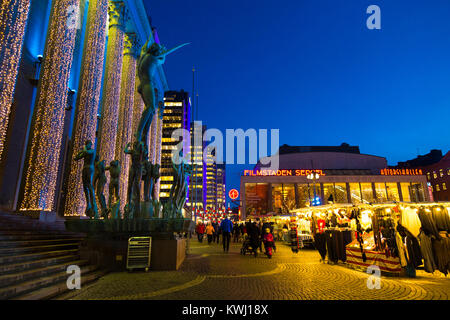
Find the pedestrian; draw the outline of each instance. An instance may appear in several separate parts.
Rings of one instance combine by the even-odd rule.
[[[205,227],[203,223],[203,222],[200,221],[196,228],[196,231],[198,239],[199,242],[202,243],[203,237],[205,231]]]
[[[240,232],[241,231],[240,226],[236,223],[233,228],[233,233],[234,239],[233,237],[233,242],[239,242]]]
[[[228,216],[221,222],[220,227],[222,233],[222,237],[223,247],[224,252],[228,252],[229,250],[229,245],[230,241],[231,233],[233,230],[233,226],[232,222],[228,219]]]
[[[214,228],[211,223],[212,222],[208,223],[207,227],[206,228],[206,233],[209,246],[210,245],[213,239],[214,229]]]

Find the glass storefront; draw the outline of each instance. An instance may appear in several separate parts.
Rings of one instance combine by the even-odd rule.
[[[388,201],[400,201],[400,199],[398,190],[397,183],[386,183],[386,187],[388,199]]]
[[[338,203],[348,203],[347,188],[347,187],[346,183],[336,183],[334,184],[335,188],[335,192],[336,198],[335,202]]]
[[[360,183],[362,195],[363,202],[366,203],[373,203],[374,201],[374,196],[373,192],[372,183]]]
[[[425,198],[423,186],[421,183],[411,183],[411,190],[412,202],[421,202],[425,201]]]
[[[298,201],[298,206],[299,208],[303,208],[307,206],[309,206],[310,202],[309,195],[309,189],[307,184],[299,184],[297,185]]]
[[[324,195],[323,204],[331,203],[335,203],[335,200],[336,198],[334,184],[330,183],[324,183],[323,185],[323,189]]]
[[[288,213],[292,210],[296,208],[294,184],[272,184],[272,201],[273,211],[278,214]]]
[[[320,203],[323,204],[323,199],[321,199],[321,184],[319,183],[312,183],[310,184],[309,185],[309,195],[310,201],[314,201],[315,197],[316,199],[318,198],[320,199]]]
[[[245,187],[246,215],[257,214],[264,214],[268,213],[268,197],[267,199],[268,191],[268,183],[245,183]]]
[[[382,202],[386,202],[387,200],[386,186],[384,182],[382,183],[375,183],[375,189],[377,198],[377,202],[382,203]]]
[[[362,199],[360,185],[359,183],[349,183],[350,189],[351,198],[351,202],[354,204],[358,204],[362,203]]]
[[[411,200],[411,188],[410,183],[400,183],[401,187],[401,194],[402,192],[403,201],[408,202],[412,201]]]
[[[287,184],[281,183],[275,184],[271,184],[271,191],[268,183],[245,183],[245,193],[246,215],[257,215],[266,214],[272,212],[276,214],[287,214],[298,208],[303,208],[311,205],[315,194],[321,201],[316,204],[341,203],[348,203],[348,194],[347,190],[350,190],[351,203],[355,204],[368,203],[379,203],[391,201],[420,202],[425,201],[425,191],[422,183],[394,183],[377,182],[373,183],[369,182],[352,182],[348,183],[316,183],[314,193],[314,184]],[[401,188],[402,200],[400,198],[400,192],[399,187]]]

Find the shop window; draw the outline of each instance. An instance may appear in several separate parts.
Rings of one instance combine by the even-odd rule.
[[[410,183],[400,183],[402,196],[404,202],[410,202],[411,200],[411,192]]]
[[[282,187],[283,204],[284,212],[288,213],[292,210],[296,208],[295,195],[295,189],[294,184],[283,184]]]
[[[254,214],[252,215],[266,214],[268,211],[267,205],[268,183],[257,183],[259,184],[251,183],[245,183],[245,194],[246,210],[246,214],[249,215]]]
[[[398,190],[397,183],[386,183],[386,187],[388,199],[388,201],[400,201],[399,194]]]
[[[335,199],[335,203],[348,203],[347,190],[346,183],[335,183],[335,193],[336,197]]]
[[[297,185],[298,201],[298,207],[302,208],[308,206],[309,206],[310,202],[309,193],[309,189],[307,184],[299,184]]]
[[[359,183],[349,183],[350,189],[351,198],[351,202],[354,204],[358,204],[362,203],[362,201],[360,185]]]
[[[425,200],[424,191],[422,183],[411,183],[411,191],[412,199],[410,199],[414,202],[424,202]]]
[[[311,183],[313,184],[309,184],[309,196],[311,201],[314,201],[315,197],[317,199],[320,199],[320,203],[323,204],[323,199],[321,199],[321,187],[320,183]],[[317,204],[317,201],[316,202]]]
[[[438,185],[437,183],[435,187],[436,191],[440,191],[439,183]]]
[[[331,183],[331,184],[324,183],[323,185],[324,195],[323,203],[325,204],[330,203],[335,203],[336,195],[335,196],[334,184]]]
[[[383,203],[381,202],[386,202],[387,200],[386,186],[384,182],[382,183],[375,183],[375,187],[377,199],[377,202]]]
[[[374,202],[373,191],[372,187],[372,183],[361,183],[360,186],[361,184],[362,199],[363,203],[370,203]]]

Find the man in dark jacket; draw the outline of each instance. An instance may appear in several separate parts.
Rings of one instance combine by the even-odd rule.
[[[220,227],[222,233],[223,245],[224,252],[228,252],[229,250],[229,246],[231,235],[232,230],[233,232],[233,224],[227,217],[221,222]]]

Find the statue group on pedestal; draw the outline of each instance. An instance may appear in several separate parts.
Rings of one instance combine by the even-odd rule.
[[[150,162],[149,157],[148,134],[154,116],[159,106],[159,117],[162,119],[164,105],[155,86],[155,77],[157,69],[165,62],[165,57],[186,44],[167,50],[158,43],[150,44],[150,38],[142,48],[137,64],[137,73],[140,81],[137,89],[143,100],[145,107],[140,119],[133,143],[128,143],[123,151],[131,157],[131,163],[129,169],[126,205],[124,209],[124,218],[128,219],[139,218],[159,217],[161,209],[165,218],[182,217],[182,209],[186,201],[187,187],[186,179],[192,169],[184,163],[177,165],[173,164],[174,174],[174,182],[170,194],[170,199],[165,205],[159,202],[155,187],[160,176],[160,165]],[[120,160],[112,160],[109,166],[105,168],[105,160],[100,160],[93,149],[91,141],[86,141],[85,147],[75,156],[75,160],[85,159],[82,174],[84,192],[87,204],[85,214],[90,218],[99,218],[95,196],[100,203],[101,217],[106,218],[120,218],[120,199],[119,194],[120,172]],[[107,180],[105,172],[110,171],[109,193],[108,204],[103,193]],[[141,202],[141,181],[144,181],[143,196],[143,206]]]

